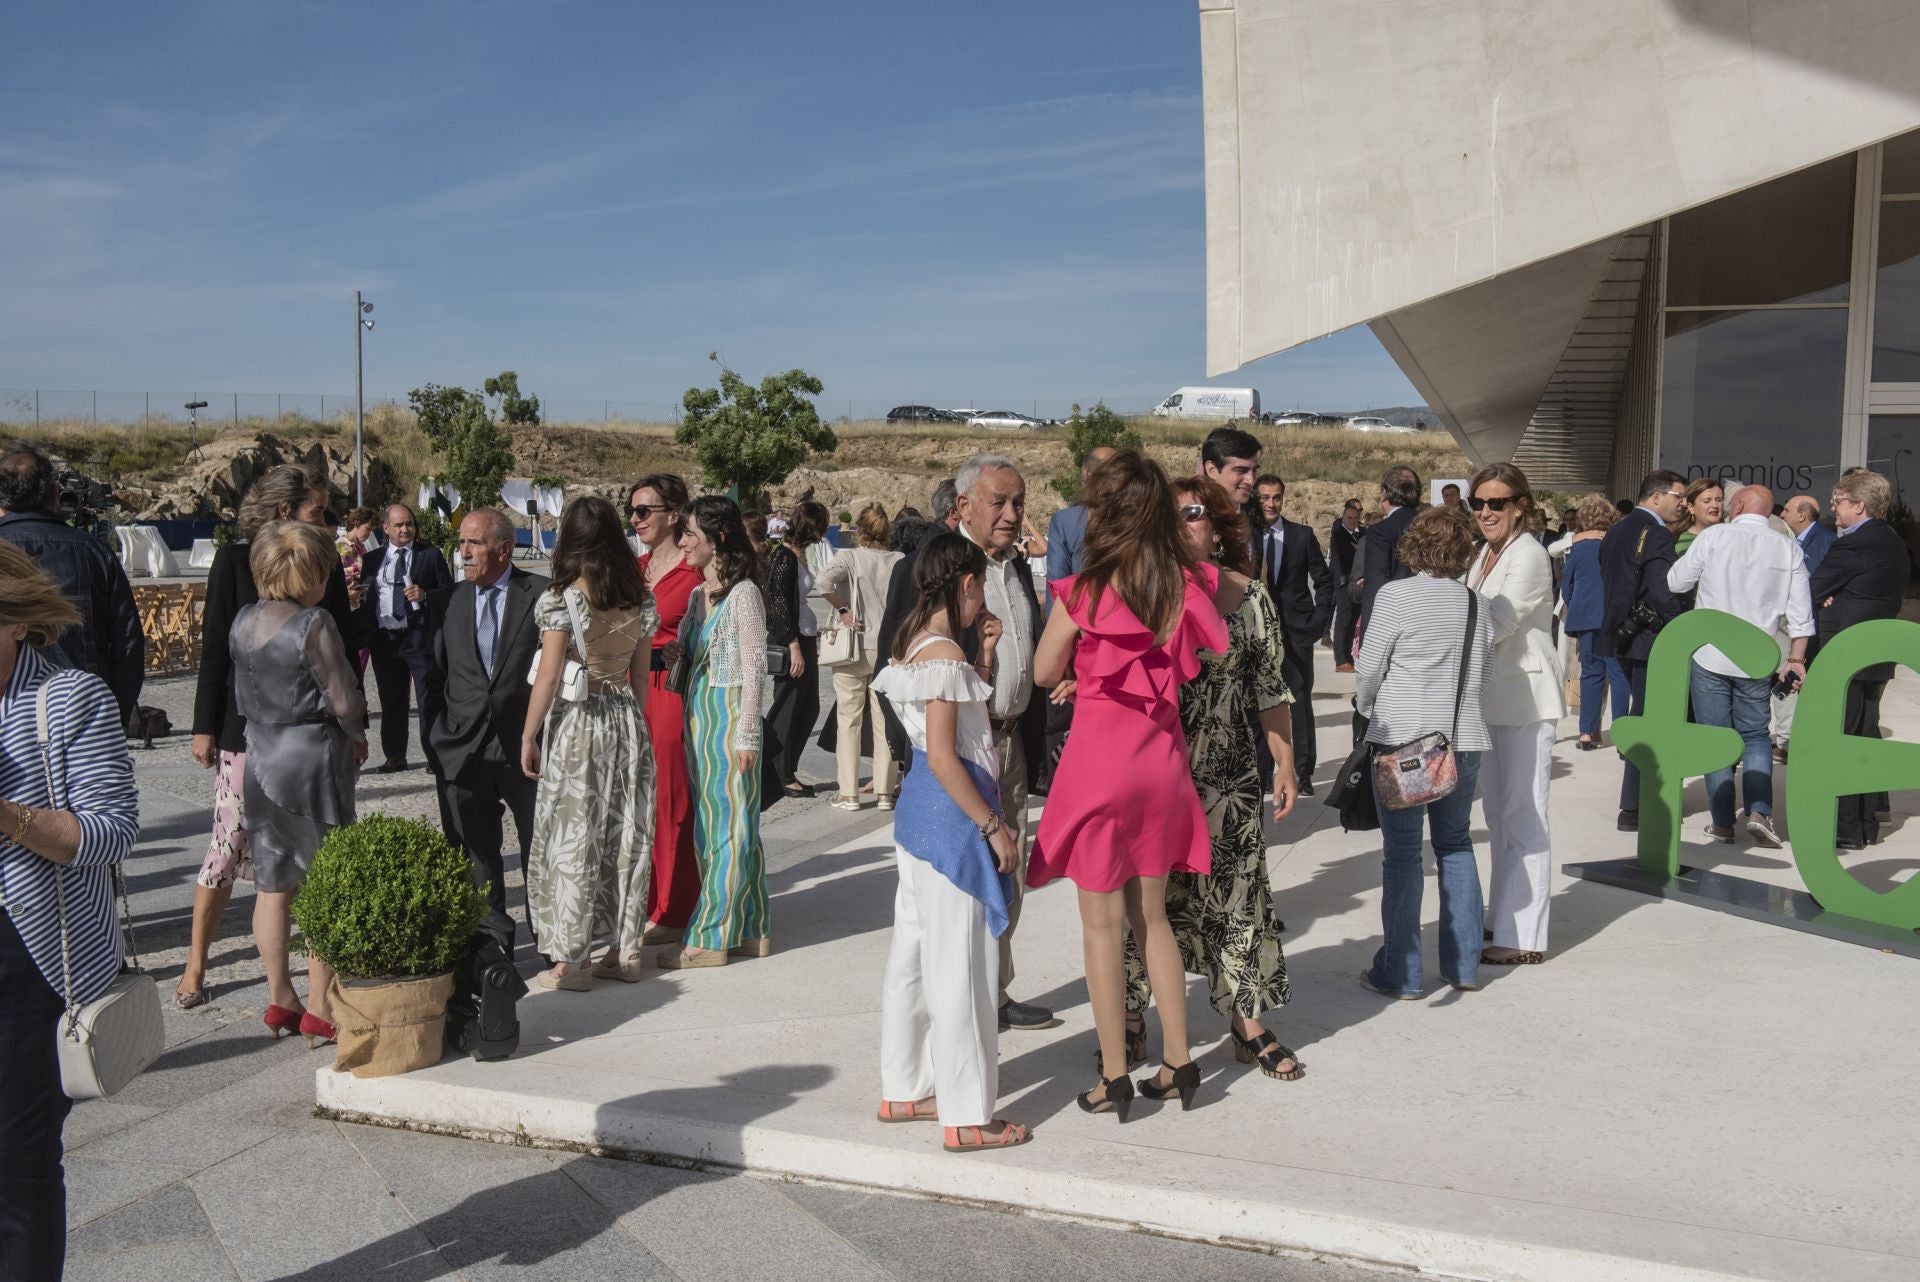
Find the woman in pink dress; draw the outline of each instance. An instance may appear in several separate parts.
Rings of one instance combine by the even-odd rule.
[[[1124,926],[1139,940],[1163,1031],[1164,1066],[1139,1082],[1140,1092],[1155,1100],[1177,1093],[1189,1108],[1200,1077],[1188,1050],[1183,963],[1165,913],[1166,878],[1170,871],[1211,872],[1210,833],[1190,772],[1178,703],[1180,686],[1199,672],[1201,651],[1224,653],[1229,643],[1225,622],[1213,603],[1218,570],[1197,560],[1182,535],[1170,482],[1159,465],[1133,451],[1121,451],[1094,471],[1083,497],[1088,513],[1081,574],[1051,583],[1055,605],[1036,652],[1034,681],[1043,687],[1074,681],[1074,724],[1052,783],[1031,856],[1027,883],[1035,888],[1063,875],[1078,886],[1088,991],[1100,1044],[1102,1082],[1077,1098],[1083,1111],[1128,1114],[1135,1086],[1126,1076]]]

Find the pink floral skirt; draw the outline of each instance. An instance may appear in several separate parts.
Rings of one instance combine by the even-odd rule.
[[[243,797],[245,754],[221,751],[216,776],[213,826],[209,850],[195,883],[213,889],[231,887],[236,880],[254,881],[250,835],[246,827]]]

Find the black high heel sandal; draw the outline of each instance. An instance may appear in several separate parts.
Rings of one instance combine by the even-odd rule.
[[[1104,1098],[1097,1102],[1092,1101],[1092,1090],[1080,1094],[1076,1097],[1079,1107],[1086,1113],[1115,1113],[1120,1124],[1126,1122],[1135,1094],[1133,1081],[1125,1073],[1113,1079],[1101,1079],[1100,1086],[1104,1091]]]
[[[1201,1079],[1197,1062],[1190,1061],[1176,1069],[1163,1063],[1163,1067],[1172,1069],[1172,1079],[1164,1086],[1155,1085],[1154,1077],[1141,1078],[1138,1082],[1139,1092],[1151,1100],[1163,1100],[1177,1093],[1181,1101],[1183,1111],[1190,1110]]]
[[[1147,1061],[1147,1031],[1143,1014],[1138,1029],[1129,1024],[1124,1027],[1124,1052],[1126,1060],[1125,1072],[1130,1072],[1142,1066]],[[1095,1050],[1095,1063],[1096,1073],[1103,1069],[1103,1056],[1097,1044]]]
[[[1256,1063],[1265,1075],[1276,1080],[1293,1081],[1304,1076],[1305,1067],[1291,1048],[1279,1043],[1271,1031],[1265,1031],[1257,1039],[1244,1039],[1230,1028],[1230,1035],[1235,1045],[1236,1060],[1240,1063]],[[1278,1066],[1288,1060],[1292,1060],[1295,1067],[1283,1073]]]

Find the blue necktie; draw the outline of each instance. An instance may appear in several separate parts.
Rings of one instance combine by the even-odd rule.
[[[393,617],[404,621],[408,618],[407,605],[404,594],[407,585],[408,563],[408,549],[400,548],[397,556],[392,585],[392,601],[390,613]]]
[[[477,635],[480,657],[489,680],[493,678],[496,653],[498,625],[497,604],[498,584],[493,587],[481,589],[484,600],[484,607],[478,624]]]

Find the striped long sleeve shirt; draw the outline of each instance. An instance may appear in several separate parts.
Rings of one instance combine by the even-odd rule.
[[[1492,745],[1481,707],[1481,691],[1489,671],[1492,649],[1490,610],[1484,599],[1479,604],[1464,693],[1455,722],[1456,695],[1466,641],[1467,603],[1472,590],[1459,582],[1421,574],[1388,584],[1380,590],[1367,617],[1361,650],[1356,659],[1356,710],[1370,719],[1367,741],[1384,746],[1398,746],[1433,732],[1447,733],[1457,751],[1484,751]]]
[[[138,834],[138,799],[132,763],[114,696],[102,679],[76,669],[58,668],[31,647],[23,646],[0,701],[0,797],[38,809],[69,810],[77,816],[81,837],[75,860],[64,868],[10,841],[0,837],[0,902],[51,988],[66,994],[56,885],[64,891],[72,948],[72,997],[83,1004],[106,990],[120,967],[122,942],[116,922],[110,870],[126,858]],[[57,795],[49,797],[41,747],[37,740],[37,699],[43,683],[47,689],[52,772]]]

